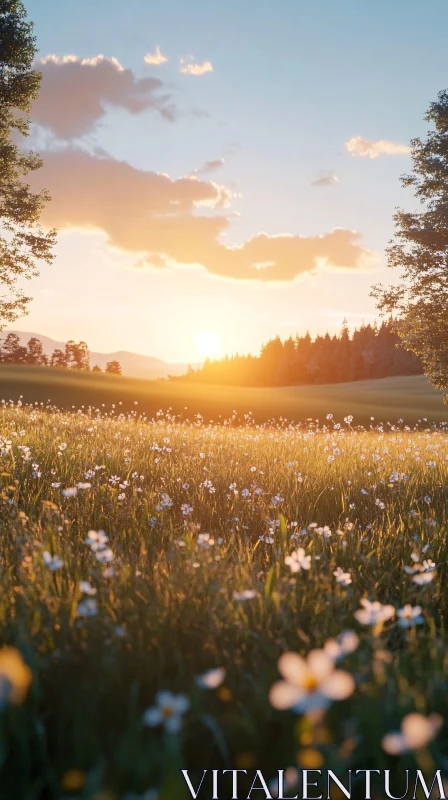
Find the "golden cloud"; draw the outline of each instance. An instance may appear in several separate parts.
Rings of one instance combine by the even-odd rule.
[[[220,242],[220,237],[228,232],[232,213],[223,213],[233,199],[229,190],[212,181],[201,180],[191,176],[174,180],[167,175],[138,169],[108,156],[99,157],[76,148],[45,152],[43,169],[31,176],[35,190],[45,186],[53,199],[43,211],[43,224],[62,230],[72,228],[104,231],[111,246],[134,255],[140,267],[145,262],[156,267],[172,261],[180,265],[201,264],[209,273],[227,278],[262,281],[291,281],[298,275],[312,271],[320,264],[342,269],[360,269],[370,253],[359,244],[360,234],[346,229],[335,229],[323,235],[310,237],[290,234],[270,235],[262,231],[238,246],[229,246]],[[207,215],[199,213],[202,206],[209,206]]]

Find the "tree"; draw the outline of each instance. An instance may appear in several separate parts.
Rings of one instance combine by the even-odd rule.
[[[402,269],[400,285],[386,288],[381,285],[373,287],[372,293],[382,314],[394,313],[396,330],[405,348],[420,358],[426,375],[436,388],[448,389],[448,90],[439,93],[437,101],[430,105],[425,120],[434,124],[434,130],[429,131],[424,141],[418,138],[411,140],[411,153],[413,164],[413,174],[402,176],[401,180],[403,187],[413,187],[415,195],[425,207],[421,213],[407,213],[399,208],[394,215],[396,239],[391,241],[387,251],[389,267]]]
[[[31,67],[37,51],[32,23],[26,21],[26,12],[21,0],[0,0],[0,225],[2,232],[0,239],[0,286],[3,290],[0,295],[0,329],[26,312],[27,305],[30,300],[18,286],[18,280],[23,277],[29,279],[37,275],[36,261],[42,260],[48,263],[54,258],[51,250],[55,242],[56,231],[44,232],[39,222],[42,209],[49,198],[47,192],[33,193],[23,178],[30,172],[42,167],[42,161],[38,155],[32,152],[21,152],[14,140],[18,133],[25,137],[29,135],[31,101],[37,97],[42,75]]]
[[[106,363],[106,368],[105,372],[109,374],[121,375],[121,366],[120,364],[116,359]]]
[[[20,340],[18,335],[14,333],[9,333],[2,345],[1,350],[1,360],[3,363],[16,364],[24,363],[26,358],[27,349],[20,345]]]
[[[92,372],[99,373],[97,372],[102,372],[102,370],[98,365],[94,365],[92,369]]]
[[[67,356],[65,352],[57,348],[53,352],[50,363],[51,367],[66,368],[68,367],[68,363]]]
[[[47,365],[48,360],[43,350],[43,346],[40,340],[35,337],[31,337],[28,343],[25,358],[25,363],[32,365]]]
[[[89,371],[90,367],[89,360],[89,354],[88,345],[83,341],[76,343],[72,340],[69,340],[65,347],[65,353],[68,367],[75,370],[82,370]]]

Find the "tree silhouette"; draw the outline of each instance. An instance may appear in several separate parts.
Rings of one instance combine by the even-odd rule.
[[[434,386],[440,389],[448,389],[448,91],[442,91],[431,105],[424,120],[433,123],[435,129],[429,132],[424,142],[418,138],[411,141],[413,172],[400,178],[404,187],[413,187],[415,195],[425,207],[421,213],[407,213],[400,209],[394,215],[396,234],[388,249],[388,262],[390,267],[402,269],[400,285],[384,289],[380,284],[371,291],[381,311],[388,314],[396,313],[396,329],[406,349],[414,353],[421,359],[425,373]]]
[[[25,296],[17,281],[22,278],[30,278],[37,275],[36,262],[40,260],[50,262],[53,257],[51,250],[55,242],[55,231],[45,233],[38,222],[45,202],[49,199],[46,192],[34,194],[24,179],[27,174],[40,168],[43,163],[36,153],[22,153],[12,137],[17,132],[28,137],[30,124],[29,113],[31,101],[37,97],[41,76],[32,66],[36,52],[35,40],[32,23],[26,21],[25,8],[20,0],[1,0],[0,5],[0,224],[3,234],[0,238],[0,283],[2,291],[0,295],[0,329],[26,312],[30,298]]]
[[[198,371],[189,367],[186,375],[179,378],[169,376],[173,380],[186,380],[235,385],[258,386],[268,386],[335,383],[400,375],[422,374],[423,369],[421,361],[412,353],[400,346],[400,339],[390,321],[384,321],[379,328],[371,325],[363,325],[351,335],[345,320],[339,336],[318,335],[313,342],[308,332],[303,336],[290,337],[283,343],[278,336],[264,344],[259,357],[234,355],[214,361],[207,359]]]
[[[109,374],[120,375],[121,373],[121,368],[120,364],[117,360],[113,360],[108,362],[107,363],[105,372]]]

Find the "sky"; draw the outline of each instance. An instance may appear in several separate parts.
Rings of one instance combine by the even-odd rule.
[[[345,317],[351,329],[378,316],[368,292],[373,284],[395,280],[386,263],[385,248],[393,233],[393,209],[417,207],[411,192],[401,187],[399,177],[412,169],[409,140],[426,134],[425,112],[448,82],[447,0],[361,3],[357,0],[188,0],[25,0],[28,16],[34,23],[39,51],[36,65],[43,75],[40,97],[32,107],[32,132],[27,144],[40,150],[45,166],[31,178],[32,186],[47,188],[52,198],[44,211],[43,224],[59,229],[55,260],[24,288],[33,297],[29,315],[10,326],[61,339],[85,340],[93,351],[129,350],[176,362],[197,362],[206,355],[257,352],[274,335],[337,332]]]

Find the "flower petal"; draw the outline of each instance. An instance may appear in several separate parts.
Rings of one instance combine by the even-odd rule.
[[[167,731],[174,734],[179,732],[181,728],[182,724],[182,720],[180,716],[175,715],[170,717],[165,720],[165,727]]]
[[[143,723],[149,726],[152,727],[159,725],[163,720],[163,716],[161,710],[153,707],[146,710],[143,715]]]
[[[287,681],[295,686],[300,686],[303,679],[308,675],[309,671],[307,663],[301,656],[296,653],[290,652],[286,652],[279,657],[278,664],[278,668],[283,678]]]
[[[309,668],[315,677],[320,682],[325,679],[330,675],[334,668],[334,664],[328,653],[321,649],[315,649],[310,651],[307,660]]]
[[[297,687],[284,681],[277,681],[271,688],[269,694],[269,699],[272,706],[280,710],[283,710],[291,708],[298,704],[305,696],[305,692]]]
[[[397,755],[405,751],[406,751],[407,747],[405,739],[403,735],[399,733],[393,733],[385,735],[382,740],[382,747],[385,752],[391,755]]]
[[[402,733],[406,741],[408,748],[414,750],[420,749],[430,742],[434,737],[439,727],[430,719],[419,713],[411,713],[403,719],[401,727]]]
[[[325,679],[320,685],[319,690],[325,696],[333,700],[342,700],[350,696],[353,692],[355,688],[355,682],[351,674],[342,670],[336,670]]]

